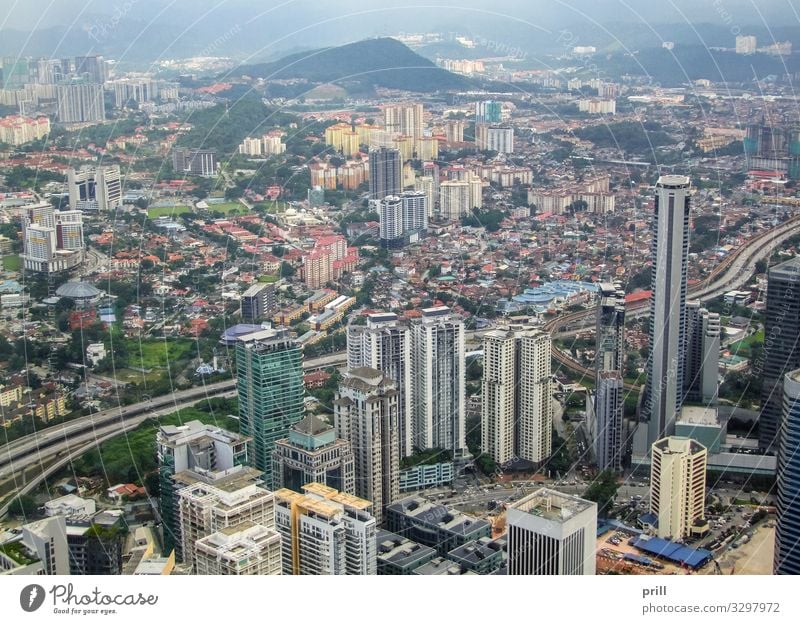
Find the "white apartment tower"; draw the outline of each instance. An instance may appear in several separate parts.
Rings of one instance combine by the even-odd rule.
[[[440,184],[440,216],[447,221],[458,221],[461,217],[470,213],[472,206],[470,206],[470,183],[466,181],[448,180]]]
[[[672,436],[657,441],[652,446],[650,493],[650,512],[658,518],[657,535],[662,538],[680,539],[690,535],[695,521],[704,518],[707,457],[707,448],[690,438]]]
[[[395,313],[376,313],[368,316],[366,325],[349,325],[347,332],[348,368],[353,369],[364,367],[379,370],[388,378],[395,382],[398,400],[398,435],[400,458],[413,454],[413,414],[411,346],[411,330],[408,324],[400,321]]]
[[[354,454],[355,490],[356,495],[373,503],[376,521],[381,522],[383,509],[399,497],[399,466],[400,462],[398,412],[398,394],[395,383],[379,370],[363,367],[349,370],[341,381],[334,405],[335,426],[338,437],[349,441]]]
[[[508,575],[595,575],[596,566],[597,504],[580,498],[543,488],[512,504],[507,511],[508,541]]]
[[[656,185],[656,190],[651,251],[652,263],[650,310],[650,354],[648,360],[648,373],[641,416],[642,424],[648,422],[647,449],[656,441],[674,432],[676,416],[681,409],[685,344],[687,276],[689,237],[690,181],[687,176],[668,175],[660,177]]]
[[[500,465],[518,459],[540,464],[550,456],[552,448],[552,410],[551,343],[549,335],[533,330],[520,330],[499,329],[487,333],[484,337],[484,372],[482,390],[482,451],[490,455]]]
[[[422,309],[422,316],[412,322],[412,372],[414,423],[414,446],[420,449],[440,449],[450,451],[456,459],[467,455],[465,436],[465,398],[466,388],[465,365],[465,332],[463,318],[452,313],[448,306]]]
[[[338,492],[334,489],[317,483],[311,483],[303,487],[304,493],[299,493],[286,489],[275,491],[275,529],[281,534],[283,574],[298,575],[373,575],[377,573],[377,522],[370,512],[371,505],[370,501]]]

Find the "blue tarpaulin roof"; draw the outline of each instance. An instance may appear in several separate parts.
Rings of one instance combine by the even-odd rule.
[[[678,564],[684,564],[690,567],[695,568],[702,566],[710,560],[713,554],[709,551],[704,549],[695,549],[660,538],[654,537],[649,538],[643,537],[639,537],[634,539],[631,543],[633,546],[649,554],[661,557]]]

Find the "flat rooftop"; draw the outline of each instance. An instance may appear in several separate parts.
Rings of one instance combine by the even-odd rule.
[[[683,406],[681,410],[678,422],[684,424],[720,427],[720,424],[716,407],[689,406]]]
[[[570,519],[577,515],[590,510],[595,506],[594,502],[546,488],[542,488],[514,503],[511,508],[556,522],[562,522]]]

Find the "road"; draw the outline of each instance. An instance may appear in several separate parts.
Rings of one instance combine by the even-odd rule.
[[[68,453],[67,458],[58,460],[54,465],[66,465],[70,458],[88,450],[105,440],[127,430],[129,420],[140,422],[149,417],[154,410],[175,410],[203,399],[221,395],[233,391],[235,387],[234,379],[182,391],[136,404],[107,410],[29,435],[0,448],[0,482],[18,474],[24,475],[30,466],[50,465],[54,457]],[[690,291],[691,298],[703,301],[714,298],[727,291],[743,286],[752,276],[756,262],[769,256],[777,246],[793,235],[800,226],[800,215],[753,238],[719,264],[705,281]],[[548,331],[556,335],[565,328],[594,318],[595,310],[591,308],[554,319],[547,326]],[[304,361],[304,369],[310,370],[343,364],[346,360],[346,351]],[[590,377],[595,373],[554,347],[553,355],[563,366]],[[47,471],[31,478],[23,487],[29,492],[48,476]],[[647,300],[627,307],[627,314],[641,314],[648,305]],[[6,512],[7,508],[0,508],[0,518]],[[625,384],[628,389],[637,390],[633,385]]]
[[[28,493],[55,471],[54,466],[67,466],[71,457],[77,457],[105,441],[132,429],[148,418],[171,413],[179,409],[190,406],[206,398],[235,395],[235,380],[231,379],[174,393],[138,403],[102,411],[61,424],[24,437],[0,447],[0,485],[16,477],[22,481],[4,496],[16,492]],[[311,370],[344,364],[346,360],[346,352],[342,351],[304,361],[304,370]],[[28,473],[32,467],[44,468],[44,472],[37,470],[28,479]],[[7,512],[7,505],[0,509],[0,518]]]
[[[688,298],[703,301],[711,300],[731,290],[736,290],[745,285],[754,273],[756,263],[760,260],[769,258],[777,247],[796,234],[800,228],[800,216],[796,216],[775,227],[750,239],[741,247],[724,259],[709,275],[704,281],[693,286],[688,293]],[[558,317],[548,322],[546,329],[555,337],[578,334],[578,329],[593,326],[597,308],[593,307],[588,309]],[[584,366],[553,344],[553,356],[563,367],[593,379],[594,370]],[[626,305],[626,317],[633,318],[648,314],[649,302],[646,300]],[[637,386],[625,383],[626,390],[639,391]]]

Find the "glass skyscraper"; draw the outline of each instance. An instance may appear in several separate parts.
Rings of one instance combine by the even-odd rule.
[[[236,347],[237,383],[241,434],[253,438],[249,445],[250,463],[264,474],[264,482],[268,488],[274,489],[272,456],[276,441],[287,437],[291,427],[303,418],[304,412],[304,393],[301,346],[287,334],[286,330],[267,329],[240,337]]]

